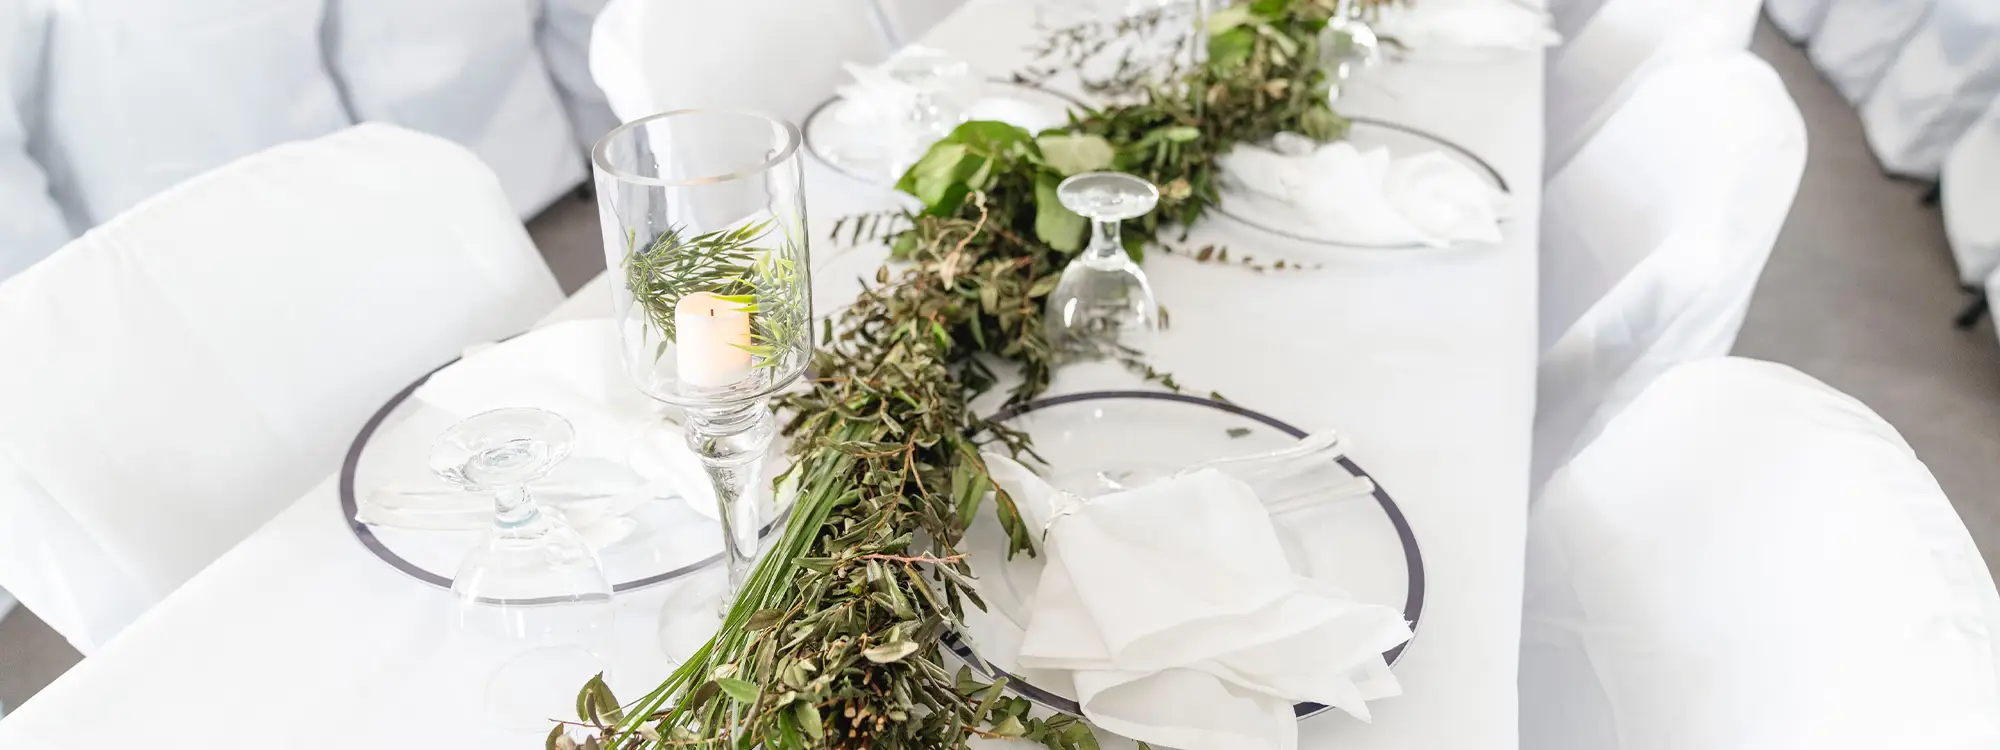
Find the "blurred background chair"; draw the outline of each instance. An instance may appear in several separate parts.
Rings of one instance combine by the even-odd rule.
[[[2000,272],[2000,97],[1996,97],[1982,117],[1960,138],[1944,161],[1940,177],[1939,196],[1946,237],[1962,284],[1977,295],[1959,321],[1960,328],[1969,328],[1985,313],[1996,272]]]
[[[0,584],[88,655],[139,614],[321,480],[365,419],[392,393],[470,344],[512,335],[552,309],[563,297],[491,171],[466,149],[429,135],[371,123],[316,140],[273,147],[180,184],[93,230],[0,287],[0,361],[36,363],[34,367],[0,367]]]
[[[0,0],[0,281],[11,276],[54,251],[72,237],[69,225],[50,193],[46,173],[28,154],[30,124],[40,121],[39,98],[48,25],[48,0]]]
[[[1765,0],[1765,10],[1773,24],[1784,36],[1795,43],[1802,43],[1810,39],[1819,29],[1833,0]]]
[[[352,123],[319,52],[323,0],[55,0],[52,4],[44,128],[37,153],[51,173],[56,195],[90,224],[101,223],[171,185],[274,144],[324,135]]]
[[[1866,100],[1906,40],[1916,31],[1930,11],[1933,0],[1831,0],[1824,19],[1808,44],[1808,57],[1849,102],[1858,105]]]
[[[1947,154],[2000,93],[2000,3],[1993,0],[1935,0],[1932,12],[1902,46],[1859,111],[1869,145],[1884,169],[1893,174],[1927,179],[1936,178]],[[1990,204],[1991,210],[2000,211],[2000,204]]]
[[[1806,162],[1806,128],[1794,103],[1771,67],[1746,51],[1682,57],[1649,75],[1568,166],[1549,180],[1544,191],[1541,260],[1541,341],[1533,480],[1538,486],[1655,377],[1683,362],[1726,355],[1734,344],[1755,287],[1793,202]],[[1692,113],[1729,113],[1725,116],[1696,116]]]
[[[752,109],[798,122],[850,77],[841,63],[876,63],[893,51],[871,0],[827,0],[798,4],[783,0],[735,0],[726,4],[701,0],[611,0],[599,17],[591,43],[590,69],[620,120],[629,121],[649,114],[692,107]]]
[[[1687,364],[1662,375],[1547,485],[1529,520],[1520,677],[1521,747],[1542,750],[1652,750],[2000,747],[2000,596],[1973,540],[1930,472],[1891,426],[1855,399],[1782,365],[1730,358]]]
[[[536,8],[517,2],[482,0],[328,0],[325,40],[328,58],[351,115],[358,121],[382,121],[443,137],[467,146],[494,170],[519,216],[529,218],[585,179],[585,163],[556,85],[538,50]]]

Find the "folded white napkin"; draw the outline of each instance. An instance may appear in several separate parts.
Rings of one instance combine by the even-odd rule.
[[[1380,35],[1393,38],[1397,43],[1419,55],[1449,57],[1478,57],[1485,53],[1540,50],[1561,43],[1560,35],[1553,29],[1549,12],[1539,4],[1509,0],[1461,0],[1457,2],[1426,1],[1412,5],[1385,8],[1374,27]]]
[[[693,509],[712,518],[716,513],[712,488],[697,457],[682,444],[679,428],[664,421],[661,406],[637,390],[625,372],[616,328],[610,319],[588,319],[547,326],[503,342],[470,349],[461,360],[436,373],[412,395],[425,406],[460,419],[500,407],[546,408],[570,421],[577,437],[571,457],[533,488],[545,504],[575,516],[574,522],[619,516],[653,497],[682,495]],[[434,477],[401,477],[392,484],[369,488],[359,500],[356,519],[369,524],[421,529],[478,528],[491,521],[491,497],[456,490]]]
[[[1296,573],[1285,558],[1268,509],[1250,484],[1228,472],[1258,467],[1214,465],[1139,487],[1086,500],[1054,489],[1013,460],[990,454],[985,457],[997,485],[1009,492],[1033,528],[1045,529],[1045,565],[1032,599],[1018,663],[1025,668],[1068,671],[1087,720],[1123,736],[1181,750],[1240,750],[1244,748],[1296,748],[1295,702],[1310,701],[1335,706],[1365,721],[1370,715],[1365,701],[1401,692],[1380,655],[1412,636],[1399,610],[1356,601],[1340,590]]]
[[[1302,136],[1282,133],[1270,149],[1240,144],[1218,159],[1226,183],[1236,190],[1288,205],[1320,229],[1347,241],[1384,244],[1405,243],[1442,247],[1461,242],[1492,243],[1502,240],[1500,222],[1510,210],[1507,196],[1464,165],[1434,151],[1397,158],[1384,147],[1363,151],[1345,141],[1305,147]]]

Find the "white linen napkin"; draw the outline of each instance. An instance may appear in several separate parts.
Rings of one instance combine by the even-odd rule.
[[[1185,750],[1293,749],[1298,743],[1293,703],[1308,700],[1334,706],[1367,721],[1367,701],[1401,692],[1380,654],[1412,636],[1398,609],[1355,601],[1342,591],[1296,573],[1285,559],[1268,510],[1251,486],[1219,464],[1089,500],[1053,489],[1026,468],[1004,456],[985,456],[996,484],[1012,496],[1032,528],[1045,529],[1043,572],[1028,607],[1028,624],[1018,661],[1021,667],[1068,671],[1086,718],[1106,729],[1137,740]]]
[[[1380,35],[1388,37],[1417,54],[1427,56],[1477,58],[1484,54],[1540,50],[1560,44],[1561,37],[1553,28],[1549,12],[1539,4],[1506,0],[1462,0],[1458,2],[1427,1],[1413,5],[1385,8],[1374,28]]]
[[[1281,133],[1271,149],[1239,144],[1218,160],[1226,183],[1240,191],[1291,206],[1324,231],[1354,242],[1409,243],[1441,248],[1458,242],[1493,243],[1502,240],[1500,221],[1509,213],[1508,197],[1465,166],[1434,150],[1398,159],[1384,147],[1363,151],[1344,141],[1304,148],[1302,136]]]
[[[576,444],[569,458],[533,489],[547,506],[564,510],[577,524],[619,516],[651,498],[678,494],[687,497],[690,507],[712,518],[716,513],[713,491],[697,458],[679,442],[679,429],[662,418],[662,407],[639,391],[625,373],[617,331],[610,319],[589,319],[550,325],[500,343],[470,348],[462,359],[434,374],[412,396],[426,407],[460,418],[503,407],[539,407],[563,416],[576,430]],[[369,488],[358,501],[356,517],[363,523],[418,529],[481,528],[491,520],[491,498],[480,493],[461,492],[432,477],[402,477],[393,483]]]

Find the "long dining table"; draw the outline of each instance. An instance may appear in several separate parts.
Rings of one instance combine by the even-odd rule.
[[[1416,56],[1370,69],[1344,93],[1340,110],[1412,126],[1462,146],[1496,167],[1512,193],[1512,211],[1499,244],[1431,250],[1357,250],[1283,244],[1258,230],[1215,217],[1194,228],[1186,245],[1217,244],[1310,270],[1265,273],[1155,253],[1145,267],[1173,321],[1152,356],[1183,383],[1299,425],[1334,426],[1353,439],[1350,455],[1393,492],[1421,545],[1428,589],[1419,633],[1395,668],[1404,694],[1372,703],[1372,724],[1334,712],[1301,722],[1302,748],[1504,750],[1517,747],[1517,670],[1537,351],[1537,239],[1543,144],[1543,57],[1526,53],[1466,63]],[[0,749],[17,750],[160,748],[535,747],[544,731],[499,727],[482,717],[478,647],[455,635],[450,594],[391,568],[357,543],[337,502],[335,465],[327,478],[0,724]],[[974,0],[926,34],[925,42],[963,57],[984,74],[1003,75],[1024,65],[1037,34],[1029,2]],[[852,181],[808,160],[808,204],[818,236],[843,214],[898,204],[883,187]],[[619,637],[647,643],[672,583],[619,595]],[[602,276],[551,314],[546,322],[610,316]],[[629,686],[658,681],[667,666],[637,657],[620,675]],[[838,303],[822,286],[816,305]]]

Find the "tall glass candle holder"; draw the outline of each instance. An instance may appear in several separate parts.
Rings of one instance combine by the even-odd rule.
[[[685,411],[686,444],[699,456],[716,491],[728,582],[724,607],[747,575],[755,554],[759,525],[756,503],[746,499],[776,430],[768,399],[801,376],[812,350],[808,241],[798,127],[789,122],[749,112],[695,109],[657,114],[625,124],[596,143],[592,155],[614,312],[628,374],[645,394]]]

